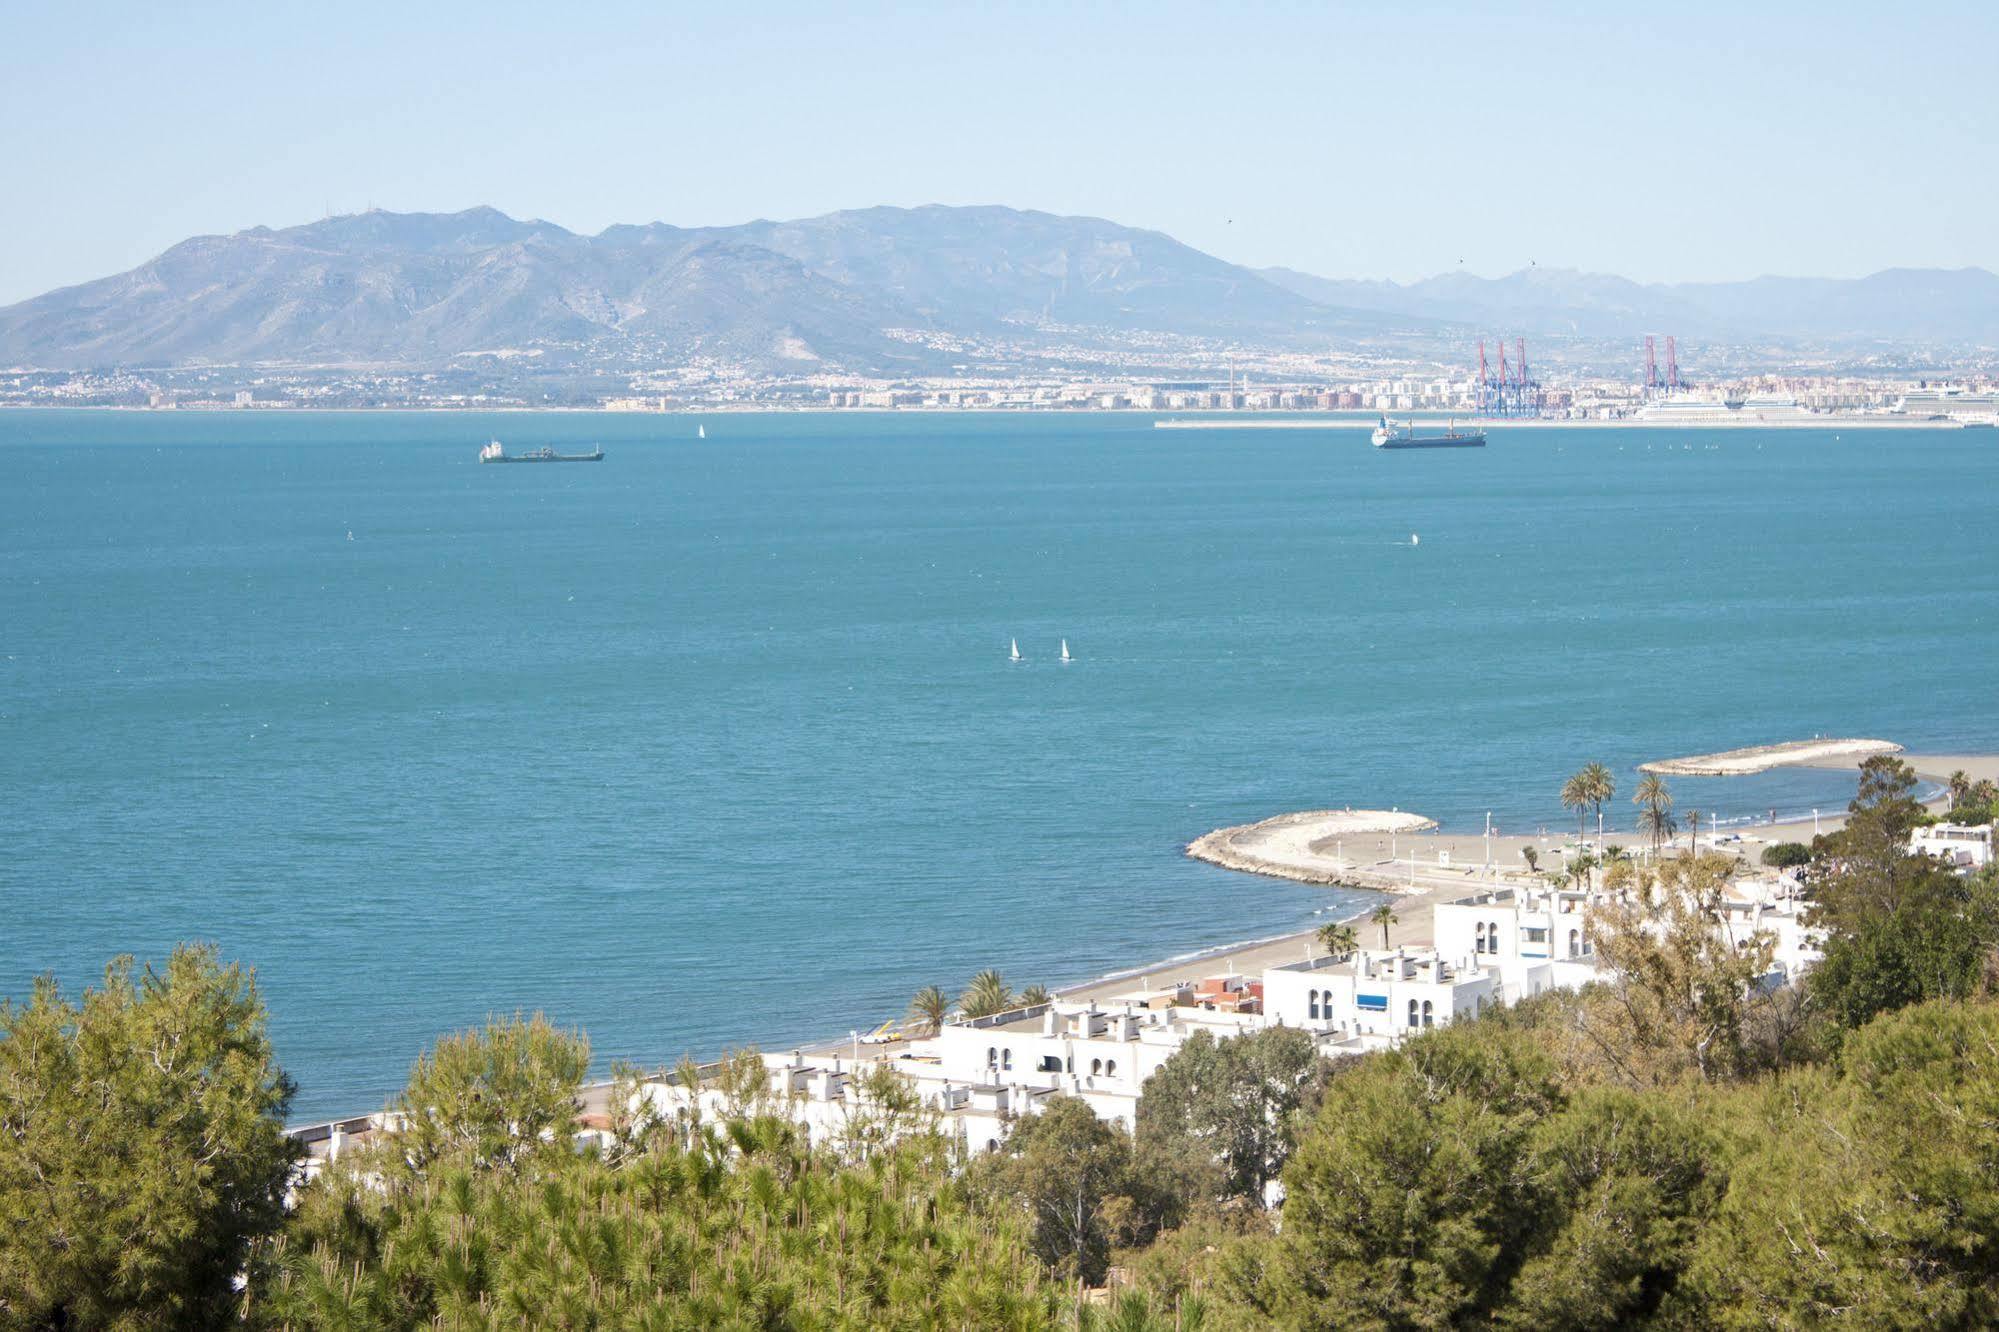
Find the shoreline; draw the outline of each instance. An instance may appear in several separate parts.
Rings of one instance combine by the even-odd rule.
[[[1494,876],[1482,876],[1483,858],[1458,860],[1458,852],[1484,846],[1483,835],[1449,834],[1431,830],[1396,834],[1428,852],[1426,866],[1422,854],[1352,865],[1344,878],[1314,884],[1374,894],[1392,905],[1399,920],[1388,931],[1389,947],[1431,944],[1435,903],[1472,892],[1481,885],[1514,886],[1525,878],[1518,848],[1558,846],[1565,840],[1560,833],[1495,835],[1491,840]],[[1365,944],[1374,926],[1361,924],[1377,903],[1371,901],[1344,915],[1328,907],[1326,919],[1306,928],[1258,938],[1229,940],[1109,971],[1084,980],[1050,987],[1054,997],[1073,1002],[1103,1001],[1132,991],[1149,979],[1193,980],[1228,971],[1251,973],[1312,954],[1318,929],[1325,924],[1357,924]],[[1941,783],[1956,769],[1974,778],[1999,781],[1999,753],[1974,755],[1906,754],[1902,756],[1921,777]],[[1814,830],[1811,819],[1792,819],[1728,830],[1732,847],[1810,840]],[[855,1052],[852,1034],[803,1041],[783,1048],[809,1056],[849,1058]],[[586,1082],[580,1092],[586,1112],[603,1112],[613,1083],[607,1079]],[[335,1124],[352,1124],[376,1112],[317,1119],[286,1126],[294,1134]],[[891,1056],[907,1044],[899,1041],[860,1047],[861,1057]],[[1858,760],[1798,761],[1797,766],[1857,770]],[[1845,820],[1845,809],[1820,818],[1821,831],[1835,831]],[[1439,865],[1436,851],[1452,851],[1451,864]],[[1242,828],[1258,827],[1288,817],[1281,815]],[[1364,814],[1368,811],[1319,811],[1323,813]],[[1253,875],[1263,872],[1217,866]],[[670,1062],[656,1066],[669,1072]]]
[[[663,411],[635,411],[602,407],[502,405],[296,406],[274,403],[239,407],[228,405],[156,407],[128,404],[0,403],[0,411],[107,412],[170,415],[344,414],[519,415],[568,415],[632,419],[759,415],[886,416],[1030,416],[1072,419],[1095,417],[1153,417],[1153,428],[1176,430],[1241,429],[1360,430],[1369,429],[1377,414],[1358,411],[1354,416],[1281,419],[1282,411],[1242,412],[1243,420],[1208,418],[1169,420],[1151,408],[953,407],[836,408],[819,405],[702,405]],[[1868,429],[1949,431],[1987,427],[1985,421],[1877,416],[1832,416],[1811,420],[1747,421],[1707,421],[1615,419],[1541,419],[1467,416],[1455,419],[1447,413],[1427,410],[1416,415],[1423,421],[1461,419],[1485,429],[1646,429],[1671,431],[1808,430]]]

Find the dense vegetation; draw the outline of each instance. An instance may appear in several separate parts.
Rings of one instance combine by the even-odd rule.
[[[621,1110],[587,1149],[567,1140],[588,1045],[533,1018],[444,1040],[412,1070],[402,1135],[348,1158],[282,1207],[293,1154],[278,1128],[291,1090],[273,1063],[251,980],[204,950],[180,950],[158,974],[120,963],[76,1006],[49,985],[0,1012],[0,1327],[1058,1327],[1181,1328],[1980,1327],[1999,1322],[1999,886],[1990,874],[1964,878],[1903,850],[1921,814],[1907,768],[1887,758],[1866,766],[1847,826],[1807,849],[1827,958],[1800,986],[1763,987],[1767,944],[1718,936],[1707,921],[1735,863],[1711,851],[1644,864],[1608,856],[1592,935],[1614,978],[1424,1034],[1391,1052],[1327,1063],[1300,1032],[1276,1029],[1233,1042],[1195,1038],[1148,1083],[1134,1135],[1066,1099],[1019,1123],[999,1153],[966,1163],[918,1107],[881,1086],[874,1117],[815,1148],[765,1098],[750,1060],[724,1070],[729,1113],[708,1123]],[[1085,1288],[1110,1280],[1129,1288],[1098,1305]]]

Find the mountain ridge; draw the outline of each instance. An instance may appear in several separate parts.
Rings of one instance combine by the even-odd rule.
[[[1059,356],[1129,352],[1138,340],[1185,336],[1228,345],[1317,349],[1360,341],[1438,348],[1477,332],[1615,339],[1656,331],[1715,339],[1945,340],[1999,345],[1999,277],[1986,270],[1888,269],[1858,280],[1767,277],[1739,283],[1643,284],[1611,275],[1537,266],[1493,279],[1453,272],[1410,284],[1323,278],[1288,268],[1249,269],[1185,245],[1162,231],[1003,205],[877,207],[724,226],[613,224],[591,236],[482,205],[452,213],[369,212],[186,239],[133,269],[0,308],[0,363],[69,370],[123,364],[190,366],[241,363],[437,366],[482,350],[531,348],[554,364],[608,366],[712,361],[772,373],[940,371],[987,346]]]
[[[664,222],[613,225],[592,236],[483,206],[450,214],[365,213],[185,240],[129,272],[66,287],[0,310],[0,360],[68,367],[122,362],[331,361],[423,364],[494,346],[531,345],[666,359],[713,355],[770,368],[904,366],[927,355],[891,329],[981,337],[1072,325],[1110,335],[1144,332],[1279,338],[1330,332],[1374,333],[1413,321],[1329,308],[1161,234],[1100,219],[991,207],[876,208],[724,227],[681,228]]]

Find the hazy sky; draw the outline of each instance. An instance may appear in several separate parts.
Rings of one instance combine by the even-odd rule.
[[[1748,277],[1767,272],[1851,276],[1894,265],[1999,266],[1999,3],[1675,3],[1508,6],[1481,4],[976,6],[420,4],[91,4],[0,1],[0,303],[131,267],[186,236],[308,221],[334,209],[453,210],[480,203],[589,232],[615,222],[726,223],[885,203],[997,203],[1101,216],[1158,229],[1231,260],[1346,276],[1412,278],[1463,266],[1489,276],[1537,262],[1660,279]]]

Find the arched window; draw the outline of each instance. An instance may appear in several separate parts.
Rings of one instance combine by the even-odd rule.
[[[1568,952],[1571,957],[1579,955],[1581,938],[1579,930],[1572,928],[1569,932],[1569,939]]]
[[[987,1065],[989,1069],[997,1068],[998,1063],[998,1053],[996,1048],[989,1047],[987,1054]]]
[[[1002,1051],[1001,1065],[1004,1070],[1011,1070],[1011,1050],[1008,1048]]]
[[[1499,936],[1498,922],[1489,922],[1487,927],[1488,939],[1488,952],[1496,954],[1499,950],[1498,944]]]
[[[1419,1006],[1417,1000],[1412,999],[1408,1001],[1407,1018],[1407,1025],[1411,1028],[1416,1028],[1419,1024]]]
[[[1115,1060],[1108,1060],[1105,1065],[1105,1072],[1106,1076],[1115,1076],[1116,1072],[1116,1065]]]
[[[1421,1007],[1422,1019],[1422,1026],[1427,1028],[1434,1026],[1433,1003],[1428,1000],[1424,1000]]]
[[[1486,925],[1482,922],[1478,922],[1475,928],[1475,954],[1483,954],[1486,950]]]
[[[1309,1017],[1315,1021],[1321,1017],[1319,991],[1314,989],[1309,991]]]
[[[1098,1074],[1104,1071],[1104,1061],[1100,1059],[1092,1059],[1090,1062],[1090,1076],[1094,1078]]]

